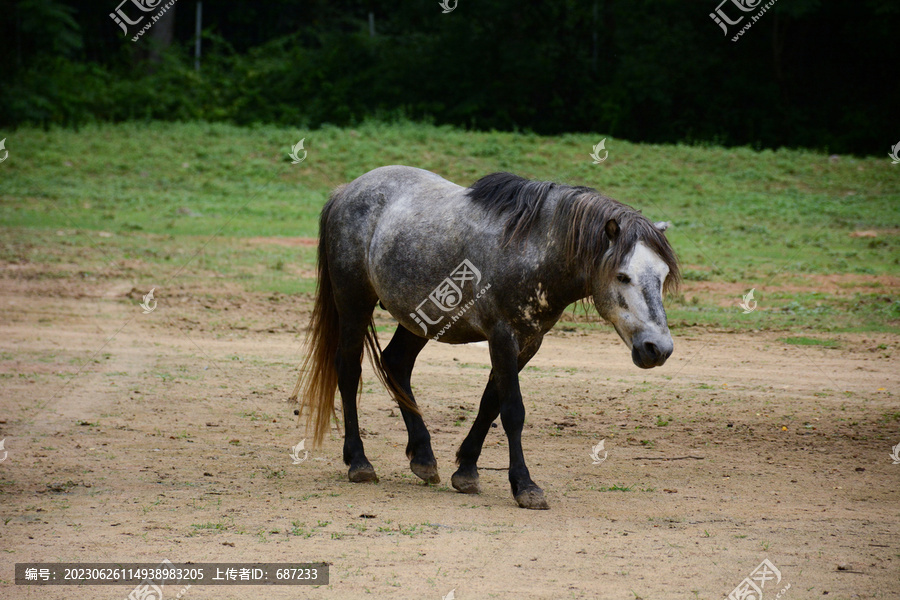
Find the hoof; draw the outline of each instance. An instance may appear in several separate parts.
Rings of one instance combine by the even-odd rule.
[[[357,468],[351,468],[348,473],[350,481],[354,483],[378,482],[378,478],[371,464],[367,464]]]
[[[481,490],[477,473],[474,477],[467,475],[462,475],[457,472],[452,476],[451,481],[453,488],[462,493],[469,494],[480,494]]]
[[[537,487],[532,487],[521,492],[515,497],[518,507],[535,510],[546,510],[550,508],[541,489]]]
[[[440,479],[436,464],[432,465],[424,465],[410,462],[410,468],[413,473],[425,482],[429,484],[440,484]]]

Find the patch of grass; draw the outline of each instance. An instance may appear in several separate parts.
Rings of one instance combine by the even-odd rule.
[[[892,421],[900,421],[900,412],[895,412],[891,413],[890,412],[882,414],[881,421],[888,423]]]
[[[302,294],[314,291],[315,246],[284,243],[283,238],[317,237],[317,216],[333,188],[383,164],[407,164],[428,169],[464,186],[490,172],[507,170],[532,178],[592,186],[656,219],[674,223],[667,235],[681,258],[687,289],[695,282],[740,283],[745,291],[755,287],[760,308],[745,316],[737,306],[700,295],[667,301],[671,328],[701,326],[734,329],[811,329],[827,331],[900,331],[900,304],[880,282],[860,281],[855,287],[866,292],[845,296],[796,293],[775,294],[780,283],[827,273],[868,276],[895,275],[900,267],[900,238],[892,229],[900,219],[900,181],[886,159],[846,157],[832,164],[825,154],[804,150],[755,151],[749,148],[635,144],[616,139],[616,154],[600,169],[585,156],[597,139],[594,133],[541,137],[529,133],[477,132],[426,124],[368,121],[350,130],[327,126],[312,131],[272,126],[239,127],[225,124],[144,122],[87,125],[79,130],[24,128],[16,130],[16,159],[4,162],[0,206],[0,261],[45,265],[37,278],[163,280],[180,269],[179,284],[221,276],[250,290]],[[309,158],[298,166],[285,159],[291,145],[304,136]],[[858,229],[876,229],[878,238],[850,237]]]
[[[635,490],[633,485],[628,486],[624,485],[615,484],[611,486],[602,486],[596,489],[596,491],[603,492],[617,491],[624,492],[630,492]]]
[[[217,523],[209,522],[206,523],[197,524],[193,524],[190,526],[197,530],[218,530],[223,531],[229,528],[225,523],[219,522]]]
[[[290,531],[290,535],[302,537],[307,538],[311,537],[313,531],[306,529],[306,523],[295,520],[291,522],[292,528]]]
[[[407,525],[397,524],[396,528],[380,526],[376,530],[377,532],[382,533],[393,534],[398,533],[406,536],[413,537],[427,533],[433,533],[441,526],[426,522],[426,523],[415,524]],[[390,525],[390,520],[385,522]]]
[[[275,470],[269,467],[264,467],[265,471],[265,477],[272,479],[280,479],[285,477],[286,473],[285,469]]]
[[[262,421],[271,422],[274,416],[264,412],[254,411],[242,411],[237,414],[242,417],[249,418],[251,422]]]
[[[839,348],[839,341],[835,339],[821,339],[799,336],[797,337],[791,337],[781,338],[779,339],[787,344],[809,346],[819,346],[829,348]]]

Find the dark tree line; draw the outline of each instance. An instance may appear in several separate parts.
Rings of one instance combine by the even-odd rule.
[[[6,40],[0,65],[0,126],[31,124],[76,126],[86,122],[143,119],[187,119],[222,120],[243,124],[266,122],[311,127],[326,123],[348,125],[369,117],[420,119],[478,129],[528,130],[544,134],[592,131],[643,142],[705,142],[762,147],[805,146],[838,153],[881,154],[900,139],[900,80],[894,40],[900,30],[900,4],[875,0],[779,0],[735,42],[730,39],[751,19],[734,4],[766,4],[760,0],[730,0],[721,8],[730,19],[747,16],[725,34],[711,17],[721,0],[565,0],[539,3],[526,0],[459,0],[454,11],[443,15],[437,0],[392,3],[363,0],[208,0],[203,3],[202,57],[199,71],[194,68],[196,0],[177,0],[164,17],[136,41],[131,39],[145,22],[122,29],[111,17],[121,0],[0,0],[0,39]],[[143,14],[128,0],[120,9],[132,20]],[[154,5],[166,0],[133,0]]]

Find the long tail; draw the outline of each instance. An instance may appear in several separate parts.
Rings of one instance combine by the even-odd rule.
[[[331,420],[336,417],[335,408],[335,395],[338,385],[337,357],[339,351],[340,329],[339,315],[333,292],[326,247],[326,240],[329,234],[328,216],[342,189],[338,188],[324,208],[320,217],[320,236],[317,261],[318,280],[315,302],[306,339],[307,352],[296,384],[289,400],[294,401],[301,397],[298,421],[306,412],[306,429],[313,434],[313,446],[319,446],[330,428]],[[365,345],[373,368],[380,381],[400,404],[414,412],[420,414],[414,402],[384,367],[381,358],[382,351],[377,337],[374,322],[371,318],[365,336]]]

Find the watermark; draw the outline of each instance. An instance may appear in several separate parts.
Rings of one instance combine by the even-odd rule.
[[[750,575],[746,578],[727,596],[727,600],[763,600],[763,591],[767,582],[774,581],[774,585],[779,585],[783,577],[780,571],[769,559],[764,559],[762,563],[756,567]],[[783,596],[791,587],[790,582],[773,597],[777,600],[781,600]]]
[[[597,465],[602,463],[607,459],[608,453],[605,449],[605,440],[601,440],[597,445],[593,447],[590,456],[593,462],[592,463],[593,465]],[[600,452],[604,452],[602,458],[600,456]]]
[[[490,289],[492,284],[488,284],[475,294],[473,299],[462,305],[463,287],[471,280],[473,290],[481,281],[482,277],[481,273],[468,259],[464,259],[454,270],[449,277],[445,278],[416,308],[416,312],[409,314],[422,329],[424,334],[428,335],[428,325],[436,325],[442,322],[446,315],[440,315],[433,321],[422,307],[429,301],[440,310],[445,313],[456,311],[438,333],[433,338],[434,342],[438,340],[470,307]]]
[[[900,464],[900,443],[892,448],[892,453],[890,456],[892,460],[892,464]],[[2,442],[0,442],[0,449],[2,449]]]
[[[451,12],[456,9],[458,4],[458,0],[453,0],[452,6],[450,6],[450,0],[443,0],[438,5],[443,9],[441,14],[446,14]]]
[[[479,299],[490,289],[491,284],[488,284],[478,292],[473,299],[464,304],[455,315],[451,315],[451,321],[446,324],[433,338],[434,341],[438,341],[441,336],[449,330],[453,323],[454,323],[466,313],[475,303]]]
[[[777,0],[771,0],[763,5],[761,0],[722,0],[713,13],[709,15],[717,25],[722,28],[724,35],[729,35],[729,26],[739,25],[746,18],[743,14],[733,21],[723,8],[723,5],[728,5],[729,11],[732,15],[741,15],[732,10],[732,5],[738,9],[741,13],[747,13],[759,10],[755,15],[750,15],[750,19],[732,38],[732,42],[737,42],[740,37],[748,30],[774,5]]]
[[[2,451],[2,457],[0,457],[0,462],[1,462],[5,461],[8,455],[8,451],[6,451],[4,446],[5,442],[5,438],[2,440],[0,440],[0,451]]]
[[[299,142],[292,147],[291,153],[289,153],[289,157],[292,158],[292,164],[298,164],[302,162],[307,156],[307,152],[304,148],[303,145],[305,138],[302,138]],[[299,151],[303,151],[302,157],[299,156]]]
[[[305,451],[305,439],[300,441],[297,445],[291,448],[290,455],[293,461],[294,466],[295,465],[303,463],[307,459],[309,455],[309,451]],[[303,458],[300,458],[300,452],[304,452]]]
[[[129,36],[128,25],[137,25],[144,21],[146,15],[139,16],[136,20],[132,20],[122,9],[123,5],[130,3],[140,11],[146,13],[157,11],[154,15],[150,16],[150,20],[132,37],[131,41],[135,42],[158,21],[162,18],[165,13],[178,1],[172,0],[163,5],[161,0],[123,0],[117,7],[115,11],[109,15],[122,29],[125,36]]]
[[[154,298],[154,294],[155,288],[152,288],[150,292],[143,296],[143,301],[140,305],[143,310],[143,314],[148,314],[154,311],[157,306],[157,302]]]
[[[900,164],[900,141],[896,145],[891,148],[891,153],[889,153],[889,156],[892,160],[892,164]],[[3,147],[3,141],[0,141],[0,149],[4,148]],[[3,159],[0,159],[1,163]]]
[[[606,137],[597,144],[598,145],[593,146],[593,151],[590,155],[594,160],[593,164],[600,164],[608,158],[608,152],[605,148]],[[599,155],[600,151],[604,151],[605,153],[601,159]]]
[[[157,569],[150,569],[147,577],[132,590],[125,600],[165,600],[164,590],[165,585],[161,580],[167,577],[168,573],[174,566],[172,562],[165,558]],[[189,584],[184,587],[174,597],[176,600],[182,598],[183,596],[192,585]],[[154,581],[160,580],[158,585]]]
[[[167,559],[160,563],[80,563],[68,562],[46,563],[15,563],[15,585],[20,586],[70,586],[103,585],[110,586],[137,585],[124,600],[169,600],[181,598],[191,586],[196,584],[236,586],[257,585],[329,585],[329,564],[322,562],[255,563],[173,563]]]
[[[455,589],[454,587],[447,595],[442,597],[442,600],[455,600]]]
[[[7,138],[2,139],[4,140],[0,140],[0,149],[3,153],[2,159],[1,157],[0,159],[0,163],[4,162],[8,157],[9,152],[6,150],[5,146],[5,142]],[[898,147],[900,147],[900,144],[898,144]]]
[[[750,292],[742,296],[743,300],[738,304],[743,310],[743,314],[748,314],[754,311],[757,307],[757,303],[754,299],[755,287]]]

